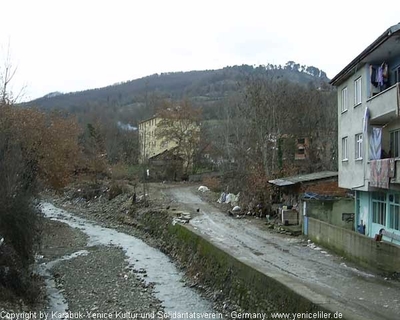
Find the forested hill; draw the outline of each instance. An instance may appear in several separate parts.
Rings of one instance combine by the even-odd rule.
[[[205,103],[215,101],[227,96],[236,91],[239,84],[253,75],[264,74],[277,79],[284,79],[308,85],[312,84],[318,87],[327,85],[329,80],[324,72],[315,67],[301,65],[290,60],[285,66],[268,64],[263,66],[255,67],[247,65],[227,67],[222,69],[184,72],[177,72],[156,74],[142,78],[101,88],[63,94],[59,92],[50,93],[43,97],[26,103],[26,105],[44,108],[66,108],[73,112],[88,106],[125,106],[143,103],[149,95],[154,94],[160,97],[166,97],[176,99],[187,97],[194,101]]]

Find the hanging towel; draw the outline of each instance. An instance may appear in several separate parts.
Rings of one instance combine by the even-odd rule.
[[[378,127],[373,127],[370,135],[369,144],[369,159],[372,160],[377,160],[381,158],[381,146],[382,132],[382,128]]]
[[[382,66],[381,65],[378,69],[377,78],[377,80],[379,87],[383,87],[384,83],[383,73],[384,71]]]

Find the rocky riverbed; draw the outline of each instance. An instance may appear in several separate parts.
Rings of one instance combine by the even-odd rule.
[[[58,221],[45,220],[42,250],[43,257],[41,263],[54,265],[49,270],[55,280],[56,287],[66,300],[67,311],[76,312],[97,312],[101,313],[110,312],[134,312],[147,313],[156,312],[162,309],[160,301],[154,297],[152,284],[146,284],[142,277],[137,276],[139,271],[128,265],[124,251],[120,248],[112,245],[108,246],[88,246],[88,236],[81,231]],[[62,301],[56,301],[55,304],[62,304]],[[50,304],[49,308],[58,307]],[[71,257],[75,252],[75,256]]]
[[[97,224],[105,228],[110,228],[131,236],[141,239],[150,246],[161,249],[161,251],[167,253],[175,260],[174,252],[170,250],[165,250],[168,245],[164,240],[149,233],[146,226],[141,224],[135,217],[142,214],[146,215],[149,212],[156,212],[170,208],[171,215],[174,215],[175,204],[171,201],[170,197],[165,196],[163,190],[165,187],[162,183],[156,186],[152,186],[148,196],[148,205],[144,205],[143,201],[138,201],[132,206],[132,194],[125,192],[110,200],[106,192],[98,194],[90,199],[85,199],[79,196],[82,192],[83,188],[76,187],[65,192],[61,195],[52,194],[43,196],[43,200],[51,202],[57,207],[72,213],[74,216],[79,217],[93,221]],[[204,287],[198,281],[195,275],[187,276],[181,271],[180,280],[181,286],[197,291],[196,295],[203,296],[204,300],[209,300],[207,310],[215,309],[225,313],[228,302],[222,301],[212,288]],[[178,269],[184,269],[177,260],[178,265]],[[139,192],[138,197],[139,198],[141,194]],[[200,302],[200,306],[204,303]]]

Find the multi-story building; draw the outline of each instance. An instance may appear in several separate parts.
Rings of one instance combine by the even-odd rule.
[[[400,23],[388,29],[355,58],[330,81],[336,87],[338,94],[338,149],[339,187],[355,190],[356,199],[355,218],[356,230],[370,237],[375,237],[398,244],[400,244],[400,93],[399,89],[400,75]]]
[[[158,135],[156,131],[158,125],[162,119],[159,117],[155,116],[151,118],[143,121],[139,123],[139,142],[140,150],[139,163],[142,163],[153,157],[173,148],[176,147],[176,143],[173,141],[167,141]]]
[[[164,163],[165,166],[173,166],[175,169],[177,165],[177,160],[181,161],[182,169],[186,175],[193,166],[194,157],[197,149],[200,137],[200,126],[195,120],[174,117],[168,118],[163,118],[159,116],[155,116],[139,123],[139,142],[140,150],[139,163],[144,163],[148,161],[153,162],[157,160],[158,163]]]

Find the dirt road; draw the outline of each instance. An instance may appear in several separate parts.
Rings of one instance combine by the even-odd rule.
[[[300,238],[289,237],[269,232],[260,220],[234,219],[221,212],[214,206],[203,201],[194,187],[180,187],[163,190],[166,194],[172,197],[177,205],[193,213],[200,209],[199,213],[190,221],[189,227],[232,255],[262,272],[274,278],[318,304],[323,304],[328,310],[342,312],[348,319],[398,319],[400,312],[400,283],[396,281],[386,280],[377,275],[352,267],[341,258],[322,249],[310,246]]]

